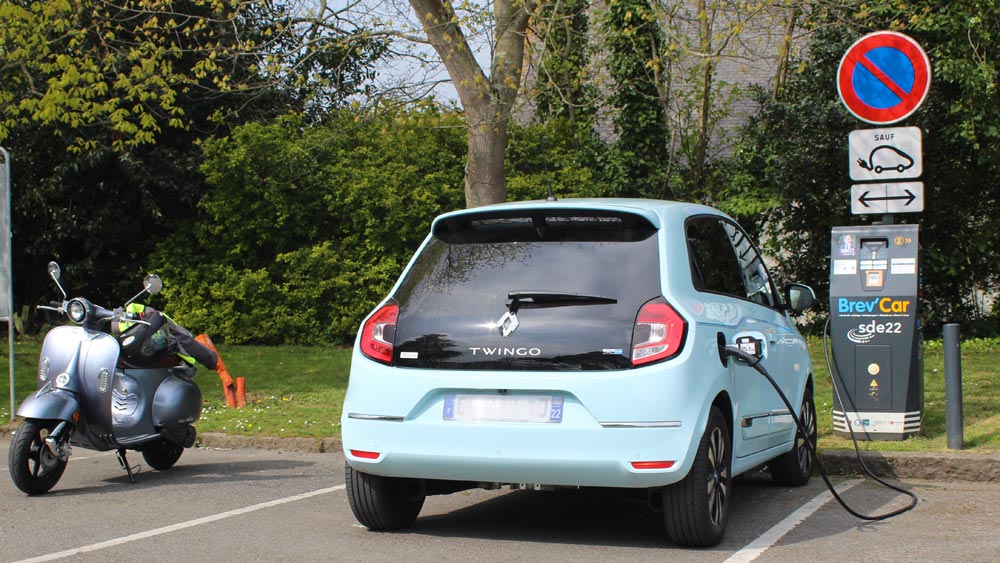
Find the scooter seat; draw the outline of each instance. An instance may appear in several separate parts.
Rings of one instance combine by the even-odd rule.
[[[160,357],[145,361],[134,358],[127,358],[123,355],[119,355],[118,367],[125,368],[148,369],[154,369],[171,368],[176,366],[180,367],[183,364],[187,364],[180,357],[175,354],[169,354]]]

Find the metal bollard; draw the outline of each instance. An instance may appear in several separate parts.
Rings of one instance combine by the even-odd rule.
[[[947,447],[951,449],[962,449],[964,445],[964,434],[963,401],[961,375],[960,332],[958,324],[945,324],[943,328],[946,415]]]

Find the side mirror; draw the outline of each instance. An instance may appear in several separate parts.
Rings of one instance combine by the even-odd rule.
[[[816,301],[815,293],[810,287],[803,284],[793,283],[785,285],[785,309],[792,314],[796,314],[801,313],[813,307]]]
[[[148,274],[144,279],[144,287],[147,292],[154,295],[160,292],[163,287],[162,279],[156,274]]]
[[[67,297],[67,294],[59,282],[61,275],[61,269],[58,263],[54,261],[50,261],[47,268],[48,273],[63,296],[64,301]]]

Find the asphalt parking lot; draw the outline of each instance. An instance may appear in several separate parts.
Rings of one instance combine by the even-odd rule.
[[[48,495],[26,497],[5,477],[0,484],[1,540],[0,561],[266,561],[447,562],[572,561],[576,562],[703,561],[939,561],[983,562],[1000,560],[1000,482],[911,481],[903,484],[921,498],[916,509],[885,522],[865,523],[851,516],[832,501],[818,478],[799,490],[775,487],[763,476],[751,476],[737,482],[728,533],[722,545],[706,551],[675,548],[664,536],[659,518],[641,502],[600,491],[471,491],[428,499],[415,527],[403,533],[374,533],[356,524],[343,490],[343,456],[337,453],[303,453],[272,450],[199,448],[187,451],[174,469],[158,473],[143,465],[136,484],[129,483],[113,454],[76,449],[63,478]],[[864,513],[878,512],[903,506],[908,498],[851,476],[834,480],[848,501]],[[0,439],[0,450],[8,449],[9,434]],[[132,464],[141,463],[141,455],[132,454]]]

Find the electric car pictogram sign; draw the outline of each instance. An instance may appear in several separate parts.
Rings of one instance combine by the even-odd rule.
[[[851,180],[859,181],[892,181],[920,177],[923,171],[922,152],[922,130],[918,127],[885,127],[873,129],[856,130],[849,133],[849,167]]]
[[[931,74],[929,58],[918,43],[908,36],[896,32],[882,31],[864,36],[852,45],[842,58],[838,72],[838,91],[844,104],[850,112],[863,121],[874,124],[890,124],[903,120],[914,112],[924,100],[929,90]]]

